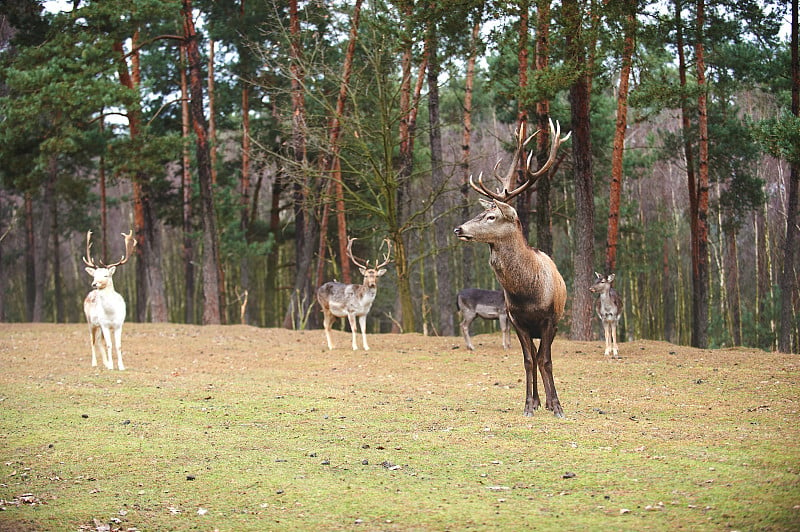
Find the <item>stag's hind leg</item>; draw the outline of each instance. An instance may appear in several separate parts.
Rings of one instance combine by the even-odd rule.
[[[549,324],[543,327],[537,360],[537,364],[544,384],[546,396],[546,408],[552,411],[557,418],[564,418],[563,410],[560,403],[555,386],[552,367],[552,356],[551,347],[555,336],[556,330],[555,325]]]

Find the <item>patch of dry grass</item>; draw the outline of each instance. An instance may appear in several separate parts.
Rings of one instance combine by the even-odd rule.
[[[557,341],[554,347],[555,377],[566,420],[541,411],[533,418],[522,417],[524,390],[522,360],[518,347],[503,352],[499,334],[475,337],[476,353],[467,352],[460,338],[428,338],[418,335],[372,335],[370,352],[351,351],[349,333],[335,333],[336,350],[328,352],[322,331],[297,332],[236,326],[204,327],[163,324],[127,324],[123,337],[126,372],[91,368],[86,325],[0,324],[0,506],[0,530],[93,530],[108,524],[112,530],[352,530],[577,529],[600,530],[795,530],[800,528],[800,449],[798,445],[798,357],[744,350],[698,350],[651,341],[623,344],[621,362],[602,358],[602,344]]]

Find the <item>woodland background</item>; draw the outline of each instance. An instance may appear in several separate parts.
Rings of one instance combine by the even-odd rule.
[[[546,123],[551,118],[573,134],[550,173],[516,204],[531,244],[552,254],[568,285],[569,299],[561,330],[577,341],[596,334],[589,286],[596,272],[614,272],[624,302],[623,337],[657,339],[698,346],[744,345],[798,352],[798,176],[800,128],[798,117],[797,2],[678,0],[656,2],[549,0],[502,2],[195,0],[74,0],[68,3],[8,0],[0,8],[0,321],[80,322],[89,281],[82,264],[88,229],[93,230],[94,257],[113,262],[123,251],[121,232],[133,229],[139,242],[135,258],[116,272],[116,288],[127,299],[130,322],[249,323],[263,327],[314,328],[322,322],[312,292],[327,279],[361,282],[344,253],[348,235],[358,238],[353,251],[363,259],[380,259],[384,237],[393,241],[393,262],[382,280],[368,323],[372,330],[451,335],[457,332],[456,292],[463,287],[498,287],[488,264],[488,246],[457,242],[451,230],[481,211],[467,177],[507,170],[516,127],[526,122],[529,131],[546,127],[531,144],[539,161],[548,141]]]

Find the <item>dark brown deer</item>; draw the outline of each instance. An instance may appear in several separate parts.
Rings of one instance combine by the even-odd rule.
[[[118,267],[128,261],[137,243],[132,231],[128,234],[122,234],[125,240],[125,255],[118,261],[112,264],[95,263],[91,255],[91,231],[87,231],[86,256],[82,258],[86,265],[85,271],[93,278],[92,285],[93,289],[86,297],[84,301],[84,312],[89,326],[92,357],[92,366],[97,366],[97,349],[101,351],[103,362],[107,369],[114,369],[113,352],[116,352],[119,371],[125,369],[121,349],[121,341],[122,329],[126,315],[126,305],[124,299],[114,288],[112,277]],[[105,343],[105,349],[101,342],[101,336]]]
[[[472,322],[478,317],[489,320],[499,320],[500,327],[502,332],[502,340],[504,349],[508,349],[510,345],[510,326],[506,309],[504,296],[502,291],[473,288],[465,288],[457,294],[457,305],[462,317],[460,327],[468,349],[474,351],[469,332],[469,328]]]
[[[595,303],[595,310],[604,328],[605,344],[604,357],[612,353],[612,358],[619,358],[617,342],[617,328],[622,312],[622,304],[620,296],[612,286],[615,276],[613,273],[607,276],[603,276],[595,272],[596,279],[593,285],[589,289],[591,292],[600,294]]]
[[[489,243],[490,248],[490,264],[503,289],[508,312],[522,346],[526,376],[526,396],[524,414],[530,417],[541,404],[537,386],[536,367],[541,375],[546,395],[546,408],[552,411],[556,417],[564,417],[555,386],[552,369],[551,346],[556,334],[558,322],[563,313],[566,301],[566,285],[555,264],[547,254],[529,246],[523,234],[516,210],[507,202],[532,186],[555,162],[560,144],[569,138],[569,134],[562,138],[560,134],[560,126],[555,127],[550,121],[551,146],[548,160],[535,173],[529,169],[533,153],[526,158],[525,171],[528,179],[514,189],[517,166],[525,146],[536,133],[526,139],[523,125],[517,133],[517,148],[508,174],[504,177],[497,175],[498,161],[494,173],[502,188],[494,193],[484,185],[481,173],[476,184],[470,175],[470,184],[474,190],[493,201],[480,200],[485,209],[482,213],[453,230],[460,240]],[[540,339],[538,350],[533,341],[534,337]]]
[[[317,299],[322,309],[324,316],[324,327],[329,350],[334,349],[330,334],[331,325],[336,317],[347,317],[352,331],[352,349],[357,351],[357,327],[356,318],[360,323],[364,351],[369,349],[366,333],[366,317],[370,310],[376,296],[378,278],[384,275],[387,271],[382,267],[390,263],[391,241],[387,239],[383,241],[389,246],[382,263],[370,269],[369,262],[359,261],[352,253],[352,244],[355,238],[348,238],[347,255],[359,269],[364,278],[363,284],[359,285],[339,283],[335,281],[327,282],[317,289]]]

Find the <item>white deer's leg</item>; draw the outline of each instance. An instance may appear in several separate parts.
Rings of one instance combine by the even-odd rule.
[[[370,350],[367,342],[366,327],[366,315],[361,315],[359,319],[361,329],[363,346],[365,351]]]
[[[611,341],[610,334],[610,324],[605,321],[603,322],[605,341],[605,345],[604,356],[609,356],[611,349],[610,345]]]
[[[114,334],[115,347],[117,355],[118,369],[123,371],[125,368],[122,356],[121,347],[122,327],[115,329]]]
[[[97,367],[97,355],[96,350],[97,334],[99,331],[95,328],[90,326],[90,341],[92,357],[92,367]]]
[[[111,331],[106,327],[101,327],[105,348],[103,355],[103,363],[107,369],[113,369],[113,356],[112,358],[113,351]]]

